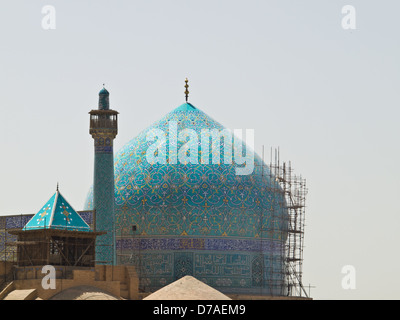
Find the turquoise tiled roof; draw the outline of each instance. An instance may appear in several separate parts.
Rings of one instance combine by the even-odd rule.
[[[89,232],[92,231],[90,227],[72,207],[61,194],[58,190],[55,193],[45,204],[32,218],[25,226],[22,230],[51,229],[55,229],[75,231],[85,231]]]

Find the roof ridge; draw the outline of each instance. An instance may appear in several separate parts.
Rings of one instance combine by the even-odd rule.
[[[49,222],[48,226],[50,229],[54,218],[54,214],[58,198],[59,193],[58,188],[57,188],[53,204],[52,212],[51,213]]]

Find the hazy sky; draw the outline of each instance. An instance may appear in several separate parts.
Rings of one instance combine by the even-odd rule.
[[[148,126],[184,102],[184,78],[189,77],[190,102],[228,128],[254,129],[256,149],[279,147],[281,160],[291,161],[296,173],[307,179],[308,189],[303,284],[315,286],[310,293],[316,299],[400,299],[398,270],[400,262],[398,253],[400,214],[399,198],[400,186],[399,106],[400,98],[400,36],[400,1],[334,0],[281,0],[243,1],[227,0],[57,1],[1,0],[0,21],[0,122],[0,215],[36,213],[54,192],[59,181],[61,191],[75,209],[82,210],[87,192],[93,180],[93,141],[89,133],[89,110],[97,108],[98,94],[104,82],[109,91],[111,107],[119,111],[119,133],[115,141],[115,152]],[[344,29],[342,7],[351,4],[356,10],[356,29]],[[56,29],[44,30],[42,7],[52,5],[56,13]],[[345,290],[342,286],[344,265],[355,266],[356,288]]]

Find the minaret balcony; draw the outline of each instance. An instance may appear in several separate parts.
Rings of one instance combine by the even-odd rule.
[[[99,131],[108,131],[115,132],[116,135],[117,133],[118,125],[117,118],[118,112],[113,110],[93,110],[89,112],[90,116],[90,135]]]

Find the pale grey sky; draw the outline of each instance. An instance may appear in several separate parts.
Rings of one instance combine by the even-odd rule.
[[[99,90],[104,82],[110,93],[111,107],[119,111],[119,133],[115,142],[115,151],[148,126],[184,102],[184,78],[189,77],[190,102],[229,128],[255,129],[256,151],[280,146],[281,160],[290,161],[296,172],[307,179],[309,191],[307,202],[304,260],[304,283],[316,286],[311,292],[314,299],[399,299],[398,254],[400,212],[398,201],[400,186],[399,108],[400,96],[400,25],[398,1],[342,0],[211,1],[207,0],[77,1],[22,1],[0,0],[0,106],[1,110],[0,141],[0,215],[37,212],[53,193],[58,182],[64,195],[77,210],[81,210],[93,177],[93,142],[88,130],[90,109],[96,108]],[[341,22],[343,5],[352,5],[356,10],[356,30],[343,30]],[[353,265],[356,271],[356,289],[344,290],[340,284],[344,276],[340,271],[344,265]],[[56,30],[42,29],[42,7],[50,4],[56,9]]]

